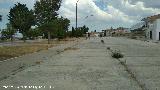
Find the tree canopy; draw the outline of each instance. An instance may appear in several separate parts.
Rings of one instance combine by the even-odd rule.
[[[58,18],[53,20],[48,23],[46,23],[40,26],[40,29],[46,29],[51,32],[51,35],[55,35],[53,36],[60,38],[64,38],[66,34],[66,33],[68,30],[70,24],[70,20],[69,20],[66,18],[60,17],[62,18]]]
[[[55,19],[56,19],[58,15],[57,11],[58,11],[61,5],[61,1],[63,0],[39,0],[41,1],[36,1],[35,5],[34,6],[36,19],[36,23],[39,27],[40,26],[44,24],[51,22]]]
[[[66,32],[68,32],[68,29],[70,25],[70,20],[66,18],[60,17],[62,18],[58,18],[58,19],[57,23],[58,21],[57,26],[58,24],[57,30],[57,34],[58,38],[62,38],[66,37]]]
[[[27,33],[27,37],[32,40],[39,36],[43,36],[43,34],[42,30],[38,29],[40,28],[36,28],[32,29],[32,27]]]
[[[33,11],[28,9],[26,6],[26,4],[22,4],[19,3],[15,4],[15,5],[12,9],[11,7],[8,17],[11,25],[21,33],[23,34],[23,35],[24,41],[26,36],[27,31],[31,28],[31,26],[35,24],[34,13]]]
[[[78,27],[76,30],[73,26],[72,29],[72,37],[81,37],[85,34],[87,34],[85,33],[89,31],[89,28],[84,25],[83,27]]]
[[[2,30],[1,34],[2,32],[2,38],[5,39],[11,39],[12,42],[13,40],[13,35],[17,32],[15,30],[10,23],[5,24],[7,25],[7,28],[3,30]]]
[[[41,1],[36,1],[35,6],[34,4],[34,9],[36,10],[34,10],[36,18],[36,25],[44,28],[42,29],[45,30],[48,34],[48,43],[50,43],[51,33],[53,29],[53,25],[55,22],[58,16],[57,10],[58,11],[61,5],[61,1],[63,0],[39,0]]]

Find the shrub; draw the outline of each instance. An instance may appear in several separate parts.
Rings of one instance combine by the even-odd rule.
[[[107,47],[107,50],[111,50],[111,48],[109,47]]]
[[[136,36],[132,36],[131,39],[137,39],[137,37]]]
[[[104,40],[101,40],[101,43],[104,43]]]
[[[119,51],[115,51],[112,53],[112,57],[117,59],[122,58],[125,56]]]

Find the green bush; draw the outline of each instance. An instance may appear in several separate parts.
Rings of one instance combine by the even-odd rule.
[[[109,47],[107,47],[107,50],[111,50],[111,48]]]
[[[119,51],[115,51],[112,53],[112,57],[117,59],[122,58],[125,56]]]

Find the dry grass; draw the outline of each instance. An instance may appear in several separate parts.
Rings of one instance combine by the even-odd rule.
[[[42,61],[36,61],[35,63],[39,65],[40,64],[44,62]]]
[[[64,51],[74,50],[78,50],[78,48],[67,47],[69,48],[65,48]]]
[[[36,52],[43,50],[47,50],[49,48],[55,46],[53,45],[49,45],[45,44],[47,45],[43,44],[41,45],[30,45],[16,46],[6,46],[0,47],[0,60],[9,59],[10,58],[19,56],[31,53]]]
[[[21,56],[23,55],[32,53],[37,52],[44,50],[48,50],[47,49],[52,47],[55,46],[62,44],[65,44],[76,40],[76,38],[65,38],[67,39],[55,40],[51,40],[51,43],[50,44],[46,44],[49,42],[46,40],[44,40],[40,42],[28,42],[24,43],[22,42],[18,42],[18,45],[16,46],[0,46],[0,61],[11,58]],[[76,50],[73,48],[67,48],[69,49],[65,49],[68,50]]]

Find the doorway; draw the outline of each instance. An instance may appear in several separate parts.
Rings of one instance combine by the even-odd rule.
[[[160,31],[159,33],[159,41],[160,39]]]
[[[150,31],[150,39],[152,39],[152,31]]]

